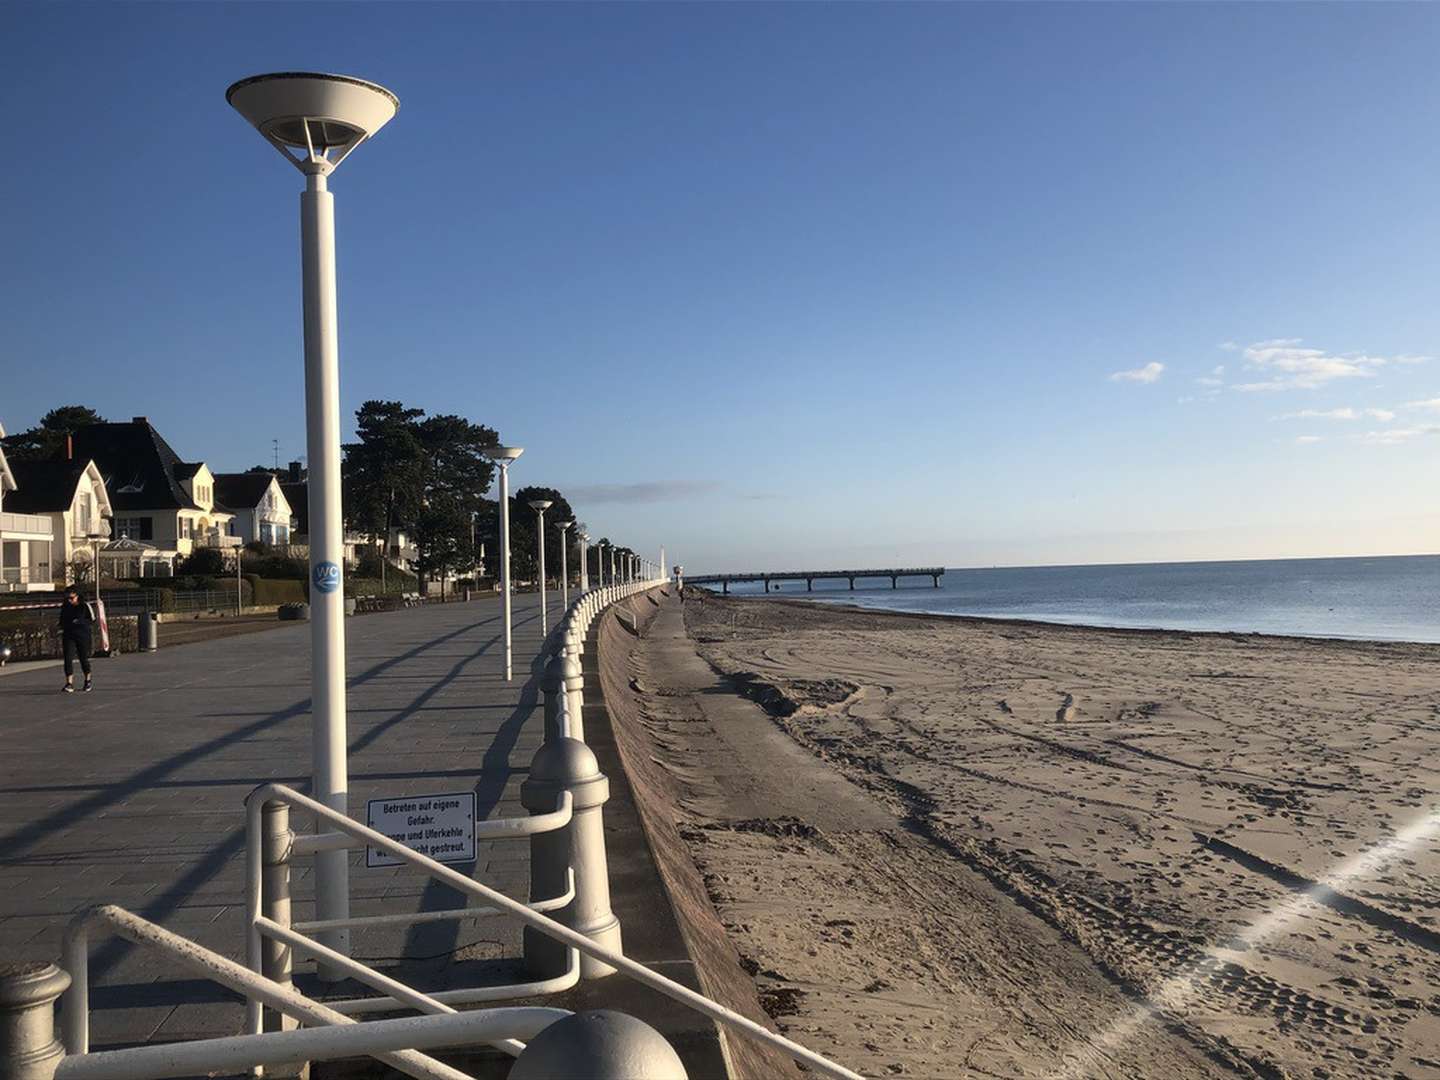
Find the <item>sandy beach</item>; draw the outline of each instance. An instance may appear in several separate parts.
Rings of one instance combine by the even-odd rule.
[[[663,604],[630,658],[640,716],[677,792],[677,824],[761,1002],[781,1030],[867,1074],[934,1077],[1101,1076],[1440,1077],[1440,829],[1440,647],[1253,636],[1109,630],[876,613],[791,602],[722,599],[693,592],[688,605]]]

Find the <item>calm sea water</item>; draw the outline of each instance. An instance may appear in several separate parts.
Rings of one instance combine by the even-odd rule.
[[[816,582],[814,593],[806,593],[804,584],[784,583],[774,597],[806,598],[911,612],[1015,618],[1098,626],[1244,632],[1440,643],[1440,556],[1385,557],[947,570],[937,591],[927,579],[911,579],[892,592],[889,581],[870,583],[850,593],[844,581]],[[758,593],[761,586],[731,586],[734,594]]]

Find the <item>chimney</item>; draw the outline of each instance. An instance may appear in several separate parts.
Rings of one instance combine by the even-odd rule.
[[[66,461],[73,461],[74,457],[73,448],[73,435],[67,432],[66,437]]]
[[[132,423],[139,424],[149,424],[148,417],[144,416],[137,416],[132,418]]]
[[[297,460],[288,463],[287,469],[289,482],[296,483],[304,479],[300,462]]]

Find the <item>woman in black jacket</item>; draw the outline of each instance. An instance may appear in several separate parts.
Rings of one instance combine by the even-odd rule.
[[[65,679],[64,693],[74,693],[73,678],[74,661],[78,659],[85,677],[83,687],[84,693],[92,690],[91,663],[91,630],[93,618],[88,605],[81,601],[78,591],[72,587],[67,590],[65,600],[60,609],[59,620],[63,648]]]

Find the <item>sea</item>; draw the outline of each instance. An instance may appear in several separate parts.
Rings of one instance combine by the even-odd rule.
[[[937,590],[928,578],[903,579],[893,591],[888,579],[859,581],[852,593],[844,580],[815,581],[814,592],[806,592],[805,583],[784,582],[770,597],[836,602],[905,612],[1008,618],[1093,626],[1257,633],[1355,639],[1440,643],[1440,555],[1137,564],[947,569]],[[761,585],[731,585],[733,595],[759,594]]]

